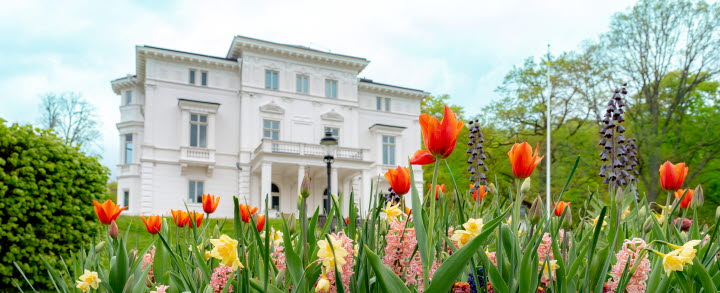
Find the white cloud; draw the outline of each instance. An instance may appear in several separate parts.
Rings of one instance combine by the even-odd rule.
[[[96,106],[102,119],[104,158],[102,162],[113,170],[118,160],[117,124],[119,99],[111,91],[109,81],[135,71],[134,46],[145,44],[224,57],[233,35],[243,35],[279,42],[297,44],[367,58],[373,61],[361,75],[382,82],[423,89],[436,94],[448,93],[470,113],[476,113],[494,97],[493,90],[500,84],[505,73],[527,57],[544,54],[550,42],[555,53],[576,48],[584,40],[594,37],[606,30],[612,13],[623,10],[635,1],[629,0],[587,1],[558,0],[546,1],[519,0],[499,1],[391,1],[369,0],[360,2],[316,1],[249,1],[109,2],[88,0],[63,2],[17,1],[6,3],[0,13],[0,56],[11,56],[10,60],[0,60],[0,116],[11,121],[36,122],[40,94],[50,91],[79,91]]]

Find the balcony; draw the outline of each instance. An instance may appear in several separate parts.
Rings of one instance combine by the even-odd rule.
[[[325,153],[323,146],[316,144],[299,143],[295,142],[280,141],[268,139],[263,139],[261,143],[254,151],[254,157],[261,153],[289,154],[303,156],[323,157]],[[363,161],[367,161],[368,151],[363,149],[339,147],[337,149],[335,159],[341,159]]]
[[[186,147],[181,147],[180,162],[190,165],[197,166],[211,166],[215,164],[215,150],[211,149],[204,148]]]

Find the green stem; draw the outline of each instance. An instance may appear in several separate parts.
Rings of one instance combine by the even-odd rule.
[[[428,234],[427,240],[429,249],[428,254],[431,258],[426,261],[424,270],[423,271],[423,278],[424,288],[428,288],[429,284],[429,272],[431,268],[434,261],[435,256],[434,245],[433,241],[435,237],[434,236],[434,229],[436,214],[435,216],[436,205],[436,201],[434,197],[437,186],[436,188],[440,161],[439,158],[435,161],[429,200],[430,202],[430,214],[427,232]]]

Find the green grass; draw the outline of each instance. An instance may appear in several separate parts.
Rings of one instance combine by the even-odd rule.
[[[148,233],[143,222],[139,216],[129,216],[121,215],[116,222],[119,228],[120,235],[123,236],[128,232],[126,242],[129,248],[135,247],[136,248],[141,249],[148,245],[152,241],[155,236]],[[230,236],[234,236],[233,223],[233,219],[219,219],[211,217],[209,222],[204,219],[201,228],[208,224],[212,226],[207,228],[210,233],[214,232],[217,226],[219,230],[219,234],[226,234]],[[281,230],[281,219],[269,219],[266,224],[266,230],[268,225],[276,230]],[[171,217],[164,217],[165,221],[170,227],[170,233],[175,233],[176,228]],[[188,237],[191,235],[190,228],[181,228],[188,231]]]

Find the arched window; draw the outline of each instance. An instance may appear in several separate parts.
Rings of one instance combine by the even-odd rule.
[[[280,210],[280,191],[279,187],[275,184],[273,183],[271,186],[271,209],[278,211]]]

